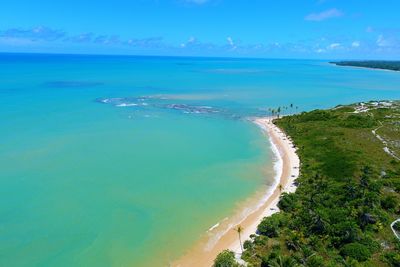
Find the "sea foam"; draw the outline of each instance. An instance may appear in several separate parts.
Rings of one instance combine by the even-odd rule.
[[[211,235],[205,247],[205,250],[208,251],[212,249],[222,237],[230,231],[234,227],[241,224],[249,215],[258,210],[266,203],[273,193],[279,184],[280,178],[283,172],[283,160],[276,144],[275,144],[270,136],[268,136],[269,143],[270,143],[273,154],[273,167],[275,175],[274,176],[273,183],[269,186],[262,198],[258,201],[257,205],[247,207],[241,210],[239,214],[237,215],[237,219],[228,224],[225,228],[221,230],[216,233]],[[266,126],[255,121],[251,120],[255,124],[262,129],[263,133],[268,135],[268,130]],[[216,224],[207,231],[208,233],[212,230],[217,229],[221,224],[222,221]]]

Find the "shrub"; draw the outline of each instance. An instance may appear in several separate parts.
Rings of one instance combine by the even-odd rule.
[[[299,115],[299,121],[301,122],[320,121],[326,121],[334,117],[332,115],[329,111],[321,110],[315,110],[307,113],[302,113],[300,117]]]
[[[385,261],[389,263],[392,266],[399,267],[400,265],[400,254],[395,252],[387,252],[384,256]]]
[[[395,196],[391,195],[387,196],[385,196],[381,201],[381,205],[383,209],[388,210],[394,210],[397,206],[397,200]]]
[[[257,229],[260,234],[263,235],[270,237],[277,237],[279,228],[281,225],[281,217],[279,213],[276,213],[269,217],[265,217],[260,224],[259,224]]]
[[[262,246],[266,244],[268,240],[269,239],[265,236],[263,236],[259,235],[261,236],[256,236],[254,239],[254,243],[255,245]]]
[[[358,115],[360,114],[356,115],[352,114],[353,115],[350,115],[341,122],[340,125],[347,128],[370,128],[374,126],[375,126],[375,124],[374,119],[368,116]]]
[[[349,243],[353,242],[358,239],[360,231],[359,226],[353,221],[344,221],[337,224],[331,226],[331,234],[333,243],[337,246],[341,246],[342,244]]]
[[[320,267],[325,266],[325,262],[323,257],[318,255],[314,255],[310,257],[307,260],[307,266],[312,267]]]
[[[250,240],[246,240],[245,242],[244,240],[243,247],[243,248],[247,250],[248,249],[254,248],[253,247],[254,245],[253,244]]]
[[[376,241],[370,236],[366,235],[360,240],[358,242],[364,245],[369,249],[371,253],[374,253],[380,250],[381,248],[381,247],[380,243]]]
[[[352,107],[348,106],[339,106],[341,105],[334,107],[336,108],[335,111],[340,111],[341,113],[346,112],[351,113],[349,112],[353,112],[356,110]]]
[[[364,261],[368,260],[371,256],[371,254],[368,248],[365,246],[359,243],[351,243],[343,246],[341,250],[341,255],[344,257],[348,257],[356,259],[358,261]]]
[[[224,250],[218,255],[214,261],[214,263],[213,267],[237,267],[239,266],[235,260],[234,254],[232,251],[228,250]]]
[[[297,264],[295,259],[289,256],[286,257],[284,256],[279,255],[278,257],[271,261],[270,262],[270,266],[276,266],[281,267],[279,266],[291,267],[295,267]]]
[[[278,204],[278,207],[282,210],[288,212],[288,211],[292,211],[295,207],[296,202],[295,195],[293,194],[283,193]]]
[[[296,250],[296,251],[300,249],[302,243],[304,243],[304,238],[302,233],[300,232],[294,231],[290,231],[292,232],[288,233],[286,238],[285,239],[285,243],[288,249],[291,250]]]

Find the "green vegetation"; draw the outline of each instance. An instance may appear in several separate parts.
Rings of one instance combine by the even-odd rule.
[[[214,263],[213,267],[237,267],[240,265],[238,264],[237,264],[235,260],[234,254],[233,252],[228,250],[225,250],[219,254],[215,260]]]
[[[357,260],[361,262],[364,261],[368,260],[371,256],[371,251],[365,245],[358,243],[351,243],[344,245],[341,250],[341,255],[345,257],[349,257]]]
[[[268,237],[277,237],[279,233],[279,229],[283,224],[283,220],[282,222],[283,217],[279,214],[274,214],[271,216],[263,219],[263,221],[259,224],[257,229],[258,233],[259,233]]]
[[[400,232],[400,221],[396,222],[393,226],[393,227],[396,231]]]
[[[245,250],[242,257],[251,266],[400,266],[400,242],[393,234],[390,224],[400,216],[400,161],[398,157],[400,134],[399,128],[400,114],[400,102],[367,102],[348,106],[339,106],[330,110],[318,110],[277,119],[273,121],[290,136],[297,147],[301,163],[301,174],[297,181],[299,185],[296,193],[282,195],[279,205],[281,212],[265,218],[258,227],[258,235],[252,235],[252,239],[244,243]]]
[[[391,70],[396,71],[400,71],[400,61],[377,61],[371,60],[373,61],[346,61],[332,62],[330,63],[335,64],[339,66],[345,66],[362,67],[366,68],[383,69]]]

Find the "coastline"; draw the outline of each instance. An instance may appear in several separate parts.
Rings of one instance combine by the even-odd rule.
[[[237,233],[234,229],[238,224],[243,228],[242,237],[242,241],[249,239],[251,234],[256,234],[257,227],[264,217],[267,217],[279,211],[278,205],[280,195],[285,192],[294,192],[297,188],[294,182],[299,175],[300,161],[298,157],[291,141],[277,126],[272,123],[272,119],[267,116],[262,118],[255,118],[251,120],[261,128],[271,144],[271,147],[277,160],[274,166],[276,177],[273,184],[269,190],[261,196],[257,196],[256,200],[252,204],[253,210],[242,219],[236,222],[231,222],[226,218],[208,230],[209,234],[203,238],[191,249],[182,257],[172,264],[174,266],[184,267],[191,266],[211,266],[216,256],[222,251],[226,249],[232,250],[240,263],[241,251]],[[241,208],[238,212],[242,213],[244,212]]]
[[[333,63],[329,62],[328,64],[338,67],[345,68],[361,69],[368,70],[372,70],[388,72],[395,73],[397,72],[398,74],[400,71],[398,70],[386,69],[382,68],[378,68],[366,67],[360,66],[344,65],[340,65]]]

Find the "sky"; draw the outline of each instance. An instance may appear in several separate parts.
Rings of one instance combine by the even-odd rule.
[[[394,0],[55,0],[2,0],[0,4],[0,52],[99,54],[189,56],[254,57],[270,58],[351,59],[400,59],[400,0]]]

